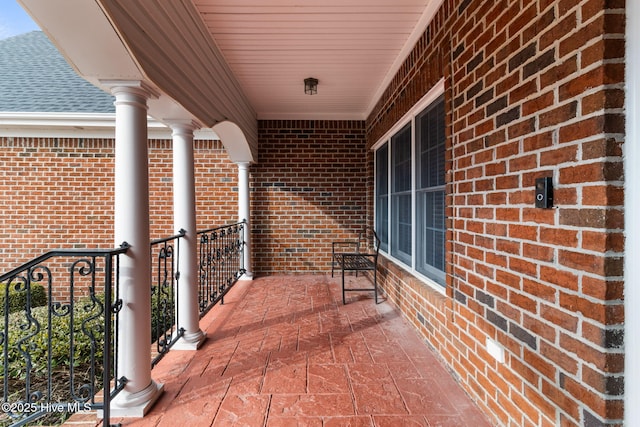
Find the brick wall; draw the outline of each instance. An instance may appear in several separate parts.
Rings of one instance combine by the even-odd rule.
[[[113,192],[114,140],[62,139],[0,138],[0,164],[3,172],[0,178],[0,201],[2,208],[0,231],[0,271],[5,272],[48,250],[62,248],[113,248]],[[202,229],[237,221],[237,167],[231,163],[220,141],[195,141],[197,228]],[[149,158],[151,229],[151,238],[165,237],[173,234],[172,157],[171,141],[153,140],[149,142]]]
[[[194,161],[196,188],[195,187],[196,199],[197,228],[201,230],[207,228],[234,223],[238,221],[238,196],[237,192],[238,172],[238,166],[231,162],[227,153],[220,141],[195,141]]]
[[[237,185],[238,168],[229,158],[220,141],[196,140],[194,144],[194,162],[196,209],[196,226],[199,230],[237,222],[238,216]],[[152,238],[164,237],[173,234],[173,165],[172,142],[167,140],[150,140],[149,145],[149,168],[150,230]]]
[[[367,216],[367,184],[371,171],[365,148],[364,121],[268,121],[260,123],[260,162],[251,167],[251,201],[255,273],[327,271],[330,265],[330,243],[333,239],[353,237]],[[2,206],[10,207],[1,228],[0,268],[3,272],[50,249],[57,248],[113,247],[113,140],[2,138],[0,142],[0,161],[7,171],[0,180]],[[194,141],[198,230],[237,221],[237,166],[230,161],[221,143],[217,141]],[[150,225],[152,239],[173,234],[172,165],[172,146],[169,140],[150,140],[149,147]]]
[[[2,221],[0,239],[0,271],[4,272],[48,250],[62,248],[113,247],[113,231],[113,140],[87,140],[8,138],[0,138],[0,164],[2,168],[0,179],[0,200],[2,208]]]
[[[259,161],[251,167],[252,185],[251,205],[255,272],[268,274],[273,273],[326,272],[330,267],[331,240],[353,237],[365,222],[367,213],[367,170],[370,166],[367,159],[364,121],[285,121],[259,121]]]
[[[393,263],[385,262],[385,287],[388,294],[445,360],[471,395],[500,425],[527,426],[584,426],[621,425],[623,417],[623,194],[622,146],[623,137],[624,1],[446,1],[367,121],[368,145],[373,144],[440,79],[444,77],[448,132],[447,143],[447,296],[437,293]],[[555,188],[555,208],[548,210],[534,208],[534,179],[552,175]],[[505,362],[500,364],[487,353],[485,341],[488,336],[505,347]]]

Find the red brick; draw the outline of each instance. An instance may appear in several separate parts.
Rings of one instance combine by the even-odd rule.
[[[621,300],[623,297],[623,290],[624,286],[622,282],[614,280],[609,281],[599,278],[583,277],[582,282],[582,289],[584,294],[601,300]]]
[[[547,227],[540,227],[540,243],[546,243],[561,246],[569,247],[573,247],[577,246],[578,242],[578,233],[576,230],[555,228]]]
[[[602,351],[561,332],[559,341],[561,347],[575,356],[579,356],[579,358],[587,363],[593,364],[596,368],[606,372],[621,372],[624,366],[624,354],[606,354]]]
[[[582,233],[583,238],[582,247],[587,250],[602,252],[611,251],[624,252],[624,235],[621,233],[609,233],[585,230]]]
[[[610,206],[615,205],[622,206],[624,203],[624,191],[622,187],[618,187],[601,185],[596,185],[594,186],[587,186],[582,189],[582,204],[589,206]]]
[[[525,138],[523,142],[523,148],[525,152],[528,152],[540,149],[551,147],[553,144],[553,132],[545,132],[543,133],[538,133],[532,136]]]
[[[519,293],[513,291],[509,293],[509,302],[515,306],[527,311],[531,313],[537,314],[537,305],[536,301],[529,297]]]
[[[604,274],[604,268],[605,266],[604,259],[601,255],[597,255],[575,251],[561,250],[558,255],[558,262],[562,265],[574,269],[595,274]]]
[[[540,42],[540,49],[546,49],[546,47],[556,42],[575,30],[578,22],[576,11],[572,11],[564,16],[556,17],[556,24],[543,34],[541,35]]]
[[[540,314],[543,319],[550,322],[555,325],[560,329],[567,330],[572,332],[576,332],[579,323],[577,317],[573,314],[569,314],[568,312],[560,310],[554,306],[545,304],[540,304]]]
[[[563,168],[560,170],[559,181],[562,184],[580,183],[600,181],[604,179],[604,169],[602,163],[592,163],[590,164],[585,164],[578,166],[572,166]]]
[[[549,209],[529,208],[525,208],[522,213],[522,217],[524,222],[534,222],[538,224],[542,224],[553,225],[555,222],[555,212]]]
[[[537,241],[538,227],[533,226],[521,225],[511,225],[509,228],[509,237],[524,240]]]
[[[548,397],[544,396],[539,389],[535,389],[525,384],[524,395],[527,400],[531,402],[540,410],[543,415],[550,419],[555,419],[556,412],[556,408],[554,404],[550,401]]]
[[[574,419],[580,419],[580,411],[576,400],[573,399],[565,394],[559,389],[547,381],[542,380],[542,391],[544,395],[553,401],[559,408],[563,410],[568,414]]]
[[[555,342],[557,335],[555,328],[547,323],[542,321],[531,315],[525,313],[523,316],[523,324],[524,328],[530,331],[536,335],[550,342]]]
[[[552,262],[554,259],[555,252],[554,248],[548,246],[544,246],[526,243],[523,243],[523,255],[527,258],[540,261],[548,262]]]

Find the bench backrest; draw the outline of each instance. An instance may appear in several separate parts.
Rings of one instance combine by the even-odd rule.
[[[365,226],[359,235],[359,247],[361,252],[375,254],[377,258],[380,246],[380,241],[375,230],[371,227]]]

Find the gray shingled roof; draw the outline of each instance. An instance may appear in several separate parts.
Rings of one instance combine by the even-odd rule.
[[[77,75],[43,32],[34,31],[28,33],[0,40],[0,112],[40,112],[73,113],[113,113],[115,109],[113,104],[114,98]]]

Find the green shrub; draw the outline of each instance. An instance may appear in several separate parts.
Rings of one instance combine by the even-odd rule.
[[[17,401],[24,398],[27,362],[20,348],[31,356],[31,367],[30,378],[32,390],[45,390],[47,377],[49,350],[49,325],[51,332],[51,367],[56,383],[52,402],[69,400],[69,362],[73,359],[73,366],[83,379],[75,378],[75,388],[89,379],[88,371],[91,367],[91,359],[93,354],[96,379],[94,386],[94,393],[101,388],[101,384],[104,331],[104,314],[102,310],[104,295],[99,293],[95,302],[86,296],[75,303],[73,313],[73,331],[71,331],[71,314],[66,306],[52,304],[55,313],[49,317],[49,305],[38,307],[31,310],[32,320],[27,317],[23,306],[9,316],[9,329],[0,338],[4,339],[8,338],[8,369],[10,401]],[[158,298],[155,292],[152,296],[152,341],[158,338],[158,326],[160,322],[157,310]],[[173,290],[169,288],[169,311],[173,314]],[[3,358],[0,356],[0,383],[3,379],[4,371]],[[70,336],[73,336],[73,355],[70,359]],[[92,347],[92,337],[95,337],[95,347]],[[54,424],[60,424],[59,420],[55,420]],[[0,427],[4,421],[0,419]],[[85,399],[91,396],[83,395]]]
[[[49,330],[51,330],[51,357],[52,369],[69,366],[69,361],[73,359],[73,367],[90,364],[92,352],[98,365],[102,363],[102,348],[104,315],[101,307],[102,303],[100,297],[97,302],[91,301],[88,297],[82,299],[75,303],[73,313],[73,332],[71,328],[71,315],[70,310],[67,306],[52,304],[55,312],[49,317],[49,306],[34,308],[31,313],[32,319],[29,319],[24,311],[17,312],[10,314],[8,334],[9,354],[9,360],[8,371],[11,378],[25,378],[26,364],[26,359],[19,349],[26,351],[31,357],[31,375],[46,374],[49,352]],[[73,336],[73,355],[70,355],[71,347],[70,336]],[[92,336],[98,342],[92,349]],[[4,368],[2,359],[0,361],[0,369]]]
[[[69,337],[73,335],[73,359],[74,367],[88,365],[91,360],[92,350],[97,366],[102,364],[103,327],[104,315],[101,308],[104,298],[104,294],[98,294],[96,303],[86,296],[74,304],[73,334],[71,328],[71,317],[67,307],[54,305],[54,311],[60,315],[51,315],[51,351],[52,369],[69,366],[71,345]],[[31,323],[23,310],[10,314],[8,335],[9,351],[9,373],[11,378],[25,378],[26,359],[17,346],[22,339],[22,347],[31,356],[32,374],[46,374],[48,354],[49,307],[46,305],[32,309],[32,319]],[[164,332],[159,330],[162,321],[157,307],[158,301],[156,293],[152,294],[151,344]],[[169,287],[168,328],[173,324],[173,292]],[[0,378],[2,377],[3,361],[0,357]],[[96,341],[96,348],[92,349],[92,336]]]
[[[27,301],[27,292],[21,291],[16,291],[15,284],[9,285],[9,299],[8,303],[9,309],[9,314],[21,310],[25,310]],[[47,303],[47,297],[46,292],[43,286],[39,284],[30,284],[31,306],[32,308],[45,306]],[[4,315],[6,291],[6,284],[0,282],[0,315]]]

